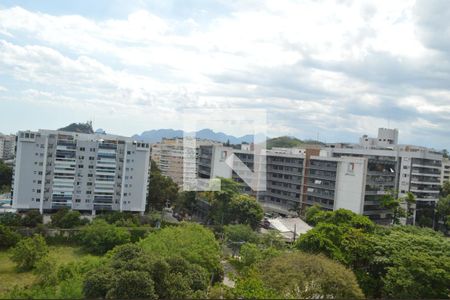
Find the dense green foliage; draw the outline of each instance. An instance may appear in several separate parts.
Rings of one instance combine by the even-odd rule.
[[[286,253],[280,256],[275,257],[262,265],[261,274],[262,281],[270,288],[280,293],[282,297],[297,298],[362,298],[363,294],[359,286],[353,273],[341,265],[325,257],[298,252]]]
[[[24,271],[33,269],[35,267],[39,260],[46,256],[48,253],[48,247],[46,243],[44,238],[40,235],[35,235],[30,238],[25,238],[19,241],[16,246],[12,250],[12,254],[11,259],[17,264],[17,268]]]
[[[211,205],[210,214],[209,216],[210,222],[216,225],[239,224],[247,224],[254,228],[258,226],[263,216],[263,210],[261,206],[254,197],[245,194],[241,194],[241,190],[242,188],[240,184],[231,179],[227,179],[221,178],[221,191],[208,192],[203,195]]]
[[[446,195],[448,196],[442,197],[441,197],[437,203],[436,209],[438,220],[438,221],[441,226],[440,226],[443,231],[446,232],[450,231],[450,194]]]
[[[34,271],[38,279],[30,286],[25,289],[16,287],[8,294],[8,298],[17,299],[80,299],[84,298],[83,293],[83,283],[86,273],[96,268],[102,264],[102,260],[88,255],[77,262],[65,263],[58,265],[48,257],[39,260]]]
[[[119,226],[124,226],[128,227],[139,226],[141,223],[140,217],[136,214],[134,214],[130,212],[110,211],[111,212],[106,212],[98,215],[96,218],[105,220],[107,223],[112,224]]]
[[[249,224],[252,228],[256,228],[259,226],[260,222],[263,217],[264,213],[261,205],[257,202],[255,198],[245,194],[241,195],[235,195],[231,200],[230,206],[231,222],[241,224]]]
[[[16,245],[17,243],[21,238],[21,236],[15,231],[9,227],[4,225],[0,224],[0,249],[3,248],[7,248]]]
[[[149,192],[147,198],[147,204],[146,211],[156,210],[160,211],[167,205],[175,202],[178,196],[178,187],[176,183],[169,177],[163,175],[156,164],[152,159],[151,163],[151,167],[149,183]]]
[[[217,280],[222,276],[222,268],[220,264],[220,248],[212,232],[201,225],[190,223],[184,223],[176,227],[167,227],[151,234],[140,242],[145,251],[157,254],[163,257],[169,257],[173,256],[182,257],[192,264],[196,264],[206,269]]]
[[[253,230],[250,226],[241,224],[237,224],[235,225],[230,225],[224,226],[224,232],[225,240],[227,244],[233,251],[233,255],[238,251],[243,244],[248,243],[257,243],[259,238],[257,234]]]
[[[192,191],[183,191],[178,194],[176,202],[174,203],[175,209],[175,211],[182,214],[183,215],[193,215],[196,209],[197,205],[197,200],[196,193]]]
[[[35,227],[39,224],[42,224],[43,222],[43,217],[38,210],[29,210],[22,216],[21,223],[22,226],[31,227]]]
[[[79,211],[69,210],[68,208],[59,209],[56,213],[51,216],[51,222],[52,226],[60,228],[72,228],[86,224],[89,221],[81,218],[81,215]]]
[[[308,217],[317,225],[306,234],[302,235],[295,246],[301,250],[314,253],[322,253],[348,266],[354,271],[360,285],[367,296],[372,297],[407,298],[445,298],[450,291],[448,284],[450,277],[450,241],[432,230],[409,226],[396,226],[387,229],[375,226],[368,218],[343,210],[339,210],[332,212],[317,211]]]
[[[128,299],[142,298],[155,299],[177,299],[186,298],[205,297],[209,281],[208,272],[203,268],[180,257],[173,256],[163,257],[156,253],[150,253],[144,250],[141,246],[134,244],[126,244],[117,247],[108,255],[108,259],[106,263],[88,273],[84,282],[84,296],[90,298],[96,298],[100,297]]]
[[[255,260],[236,282],[236,287],[231,291],[235,298],[326,298],[363,298],[363,294],[357,283],[355,275],[349,270],[340,264],[320,255],[314,255],[295,251],[297,252],[279,252],[263,259]],[[254,255],[258,255],[256,249],[254,249]],[[256,247],[251,245],[248,249]]]
[[[441,187],[440,188],[440,194],[442,197],[446,197],[450,195],[450,181],[445,181]]]
[[[6,213],[0,214],[0,224],[7,226],[20,226],[21,224],[21,217],[19,214],[10,212],[8,212]]]
[[[82,228],[79,235],[80,244],[84,249],[86,251],[95,254],[103,254],[112,249],[116,246],[130,242],[131,235],[127,230],[107,223],[104,219],[96,219],[93,223]]]
[[[0,161],[0,193],[5,193],[9,192],[11,187],[12,177],[13,172],[12,167],[11,167],[7,165],[1,160]]]

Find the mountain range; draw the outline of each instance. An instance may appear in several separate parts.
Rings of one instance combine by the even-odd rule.
[[[234,137],[236,136],[226,134],[222,132],[215,132],[210,129],[203,129],[196,132],[195,135],[197,138],[217,141],[225,143],[228,142],[232,144],[239,144],[243,142],[248,143],[253,143],[253,135],[246,135],[239,137]],[[132,137],[137,140],[141,140],[152,143],[160,142],[164,138],[174,138],[178,137],[182,138],[184,134],[184,130],[164,129],[153,130],[145,131],[141,134],[135,135]],[[192,131],[189,135],[195,134]]]

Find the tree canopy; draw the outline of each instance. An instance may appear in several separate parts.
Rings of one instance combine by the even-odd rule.
[[[168,204],[174,203],[177,198],[178,192],[178,187],[176,183],[169,177],[163,175],[155,162],[152,159],[151,166],[149,184],[149,192],[147,198],[147,204],[146,211],[155,210],[161,210]]]
[[[184,258],[190,263],[198,265],[204,268],[217,280],[221,277],[223,272],[220,263],[220,248],[218,243],[215,239],[214,234],[208,229],[198,224],[190,223],[182,223],[180,226],[164,228],[151,234],[139,243],[147,253],[155,253],[163,257],[168,257],[175,256]]]
[[[185,259],[178,256],[170,256],[164,257],[159,255],[159,253],[151,253],[143,249],[140,245],[134,244],[126,244],[117,247],[109,253],[106,262],[97,268],[88,273],[85,280],[83,289],[85,298],[110,298],[133,299],[137,298],[160,299],[205,298],[209,280],[208,272],[200,266],[189,262]]]
[[[96,219],[93,223],[82,228],[79,235],[80,244],[81,244],[85,251],[95,254],[103,254],[112,249],[116,246],[130,242],[131,236],[127,230],[108,223],[102,219]]]
[[[342,263],[349,267],[354,271],[360,285],[367,297],[408,298],[445,298],[450,291],[448,285],[450,273],[450,241],[434,230],[410,226],[394,226],[390,228],[377,227],[367,218],[342,209],[332,212],[318,212],[313,216],[316,226],[297,241],[296,247],[301,250],[313,253],[321,253]]]

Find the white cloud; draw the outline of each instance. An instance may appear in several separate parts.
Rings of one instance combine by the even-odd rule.
[[[301,128],[328,128],[350,134],[371,130],[378,125],[385,126],[386,110],[392,110],[392,117],[397,116],[396,127],[407,128],[414,119],[420,124],[434,123],[439,130],[449,126],[444,120],[449,111],[450,67],[446,60],[450,61],[450,56],[445,51],[438,54],[431,46],[436,38],[430,31],[436,24],[427,22],[433,9],[418,9],[414,0],[383,1],[281,1],[232,2],[228,4],[232,12],[216,16],[205,23],[190,17],[185,19],[163,16],[148,10],[139,9],[129,14],[127,18],[97,20],[73,14],[52,15],[17,7],[0,9],[0,75],[25,84],[22,95],[24,100],[39,99],[47,104],[65,103],[109,108],[113,112],[126,111],[129,117],[158,112],[167,117],[176,118],[177,111],[184,107],[257,107],[269,109],[277,134],[303,132]],[[426,2],[421,1],[419,7],[428,8]]]

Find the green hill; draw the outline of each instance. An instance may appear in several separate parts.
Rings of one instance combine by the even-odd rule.
[[[268,149],[272,149],[273,147],[288,148],[300,147],[306,145],[319,145],[324,146],[325,144],[319,141],[313,140],[301,140],[297,138],[293,137],[286,136],[282,136],[280,137],[272,138],[267,140],[266,147]]]
[[[85,133],[90,134],[94,133],[94,131],[92,127],[92,122],[89,122],[85,123],[73,123],[65,127],[58,129],[58,130],[70,132]]]
[[[304,143],[303,141],[294,137],[284,136],[280,137],[279,137],[268,139],[266,145],[267,149],[272,149],[273,147],[277,147],[290,148],[297,147],[303,145]]]

